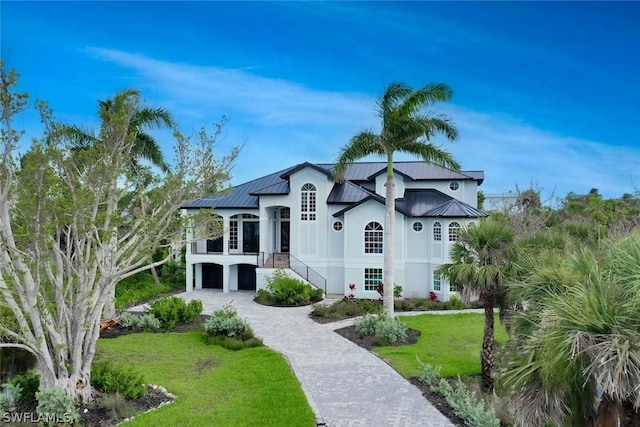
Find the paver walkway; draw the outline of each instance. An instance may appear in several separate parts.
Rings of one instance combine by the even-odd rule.
[[[378,357],[332,331],[351,324],[349,320],[335,323],[319,324],[307,317],[312,307],[281,308],[261,306],[253,301],[254,292],[236,292],[224,294],[213,290],[195,290],[178,295],[188,300],[199,299],[203,302],[205,315],[229,302],[236,308],[240,316],[248,320],[256,335],[262,338],[265,345],[281,353],[287,357],[317,418],[318,423],[324,423],[330,427],[406,427],[427,426],[431,427],[454,426],[451,422],[431,405],[421,394],[419,390]]]

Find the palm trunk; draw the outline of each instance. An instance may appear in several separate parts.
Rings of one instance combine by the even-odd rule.
[[[495,345],[494,334],[494,315],[495,293],[495,289],[489,289],[484,292],[484,306],[485,320],[483,340],[481,352],[481,380],[484,391],[491,392],[494,390],[494,349]]]
[[[394,307],[394,288],[395,284],[394,275],[394,239],[395,193],[395,183],[393,169],[393,159],[392,154],[388,154],[387,170],[386,191],[385,214],[385,222],[383,248],[384,254],[384,288],[383,301],[385,313],[391,318],[395,318]]]

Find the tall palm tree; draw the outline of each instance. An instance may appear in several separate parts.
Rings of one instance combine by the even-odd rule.
[[[386,197],[385,201],[384,256],[384,275],[383,280],[386,290],[383,294],[385,311],[390,317],[394,316],[393,294],[394,284],[394,219],[396,190],[394,177],[393,158],[395,151],[411,154],[421,158],[427,162],[457,170],[459,165],[450,154],[432,143],[431,138],[438,134],[442,134],[451,141],[457,139],[458,133],[448,116],[427,111],[427,108],[439,102],[450,101],[453,92],[447,85],[440,83],[433,83],[415,91],[404,83],[391,83],[377,101],[377,115],[381,120],[381,129],[379,134],[369,130],[356,134],[341,150],[334,169],[335,179],[340,182],[344,180],[347,166],[366,156],[375,155],[386,157],[387,163]]]
[[[473,290],[482,294],[484,304],[485,322],[481,354],[482,380],[483,388],[488,391],[492,391],[494,387],[494,352],[495,348],[494,331],[494,310],[496,303],[503,293],[509,265],[514,253],[512,245],[514,238],[514,231],[508,224],[492,220],[481,220],[479,224],[461,231],[458,241],[451,247],[450,254],[451,262],[440,266],[437,270],[441,275],[457,286],[468,286]]]
[[[130,162],[130,170],[139,171],[139,160],[144,159],[164,172],[169,172],[169,167],[165,160],[161,149],[157,141],[147,132],[152,129],[171,128],[175,125],[171,114],[163,108],[155,108],[142,105],[137,105],[128,121],[128,130],[129,136],[135,138],[135,143],[132,147]],[[90,131],[71,125],[62,125],[59,130],[67,135],[73,142],[72,147],[73,151],[83,151],[102,143],[100,135],[95,135]],[[126,89],[116,94],[114,98],[99,101],[99,114],[101,118],[106,119],[118,111],[124,103],[131,102],[139,103],[140,92],[132,89]]]

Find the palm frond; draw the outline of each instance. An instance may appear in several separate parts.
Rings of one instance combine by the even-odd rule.
[[[426,162],[454,170],[460,170],[460,165],[449,152],[433,145],[434,144],[427,144],[420,142],[416,142],[403,146],[398,151],[410,154],[419,157]]]
[[[407,97],[412,93],[412,88],[403,83],[397,82],[392,82],[387,88],[377,101],[378,113],[379,117],[383,118],[389,116],[392,110],[397,107],[398,103]]]
[[[154,165],[160,168],[164,172],[168,172],[169,167],[164,160],[163,154],[159,145],[155,139],[148,134],[140,131],[136,136],[136,142],[132,149],[132,154],[135,158],[139,157],[147,160]]]
[[[441,83],[431,83],[409,94],[398,107],[399,116],[411,116],[439,102],[447,102],[453,97],[453,91],[448,85]]]
[[[382,145],[380,136],[370,131],[364,131],[352,137],[349,143],[343,146],[337,159],[335,165],[333,172],[335,181],[343,182],[345,178],[346,169],[349,164],[353,163],[362,158],[372,154],[381,155],[385,155],[384,149]]]

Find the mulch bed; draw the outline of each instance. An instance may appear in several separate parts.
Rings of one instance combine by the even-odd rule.
[[[408,380],[420,390],[425,398],[456,426],[464,426],[466,425],[461,418],[454,414],[448,403],[444,397],[430,390],[430,386],[420,383],[415,377]],[[340,329],[336,329],[335,332],[358,345],[370,351],[377,346],[376,339],[372,336],[361,335],[355,328],[355,326],[349,326]],[[405,340],[392,344],[396,346],[413,344],[417,342],[420,332],[415,330],[409,329]]]

